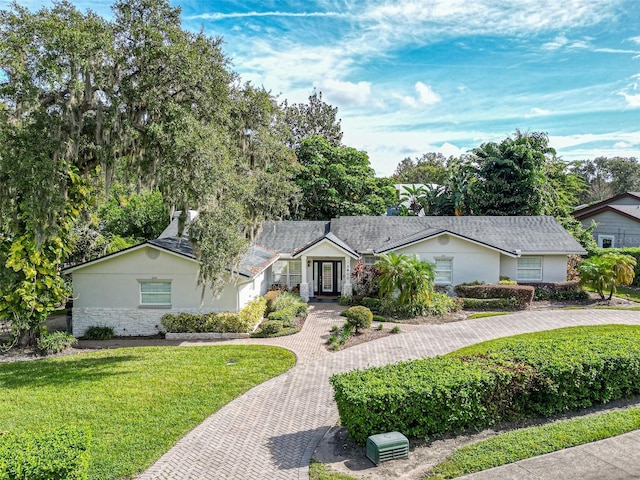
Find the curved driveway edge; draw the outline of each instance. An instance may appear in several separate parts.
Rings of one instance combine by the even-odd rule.
[[[254,388],[216,412],[183,438],[138,479],[291,479],[308,478],[308,466],[313,451],[327,430],[336,423],[338,416],[328,379],[332,374],[353,369],[442,354],[485,340],[522,333],[572,326],[616,323],[625,324],[640,324],[640,314],[635,311],[607,310],[526,311],[509,315],[426,326],[322,356],[316,360],[298,364],[289,371]],[[312,324],[325,310],[315,307],[306,321]]]

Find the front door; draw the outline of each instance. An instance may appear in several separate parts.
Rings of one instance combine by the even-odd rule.
[[[336,296],[340,294],[340,289],[341,261],[314,261],[314,280],[315,294],[317,295]]]

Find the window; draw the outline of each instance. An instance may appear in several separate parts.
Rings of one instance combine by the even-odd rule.
[[[452,259],[436,259],[435,265],[436,269],[435,276],[435,284],[451,284],[453,280],[452,277]]]
[[[517,267],[516,278],[517,280],[536,281],[542,281],[542,257],[522,257],[517,259]]]
[[[375,255],[363,255],[362,260],[363,265],[368,266],[374,266],[377,260]]]
[[[171,283],[167,281],[140,281],[140,304],[144,305],[167,306],[171,306]]]
[[[299,260],[292,260],[288,261],[284,260],[285,261],[278,261],[273,264],[272,271],[272,284],[285,285],[290,288],[297,286],[302,282],[302,262]]]
[[[615,236],[613,235],[598,235],[598,246],[602,248],[613,248],[614,246],[615,240]]]

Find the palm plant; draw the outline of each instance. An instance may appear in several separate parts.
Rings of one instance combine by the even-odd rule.
[[[633,281],[635,275],[634,268],[636,265],[636,261],[634,257],[618,253],[607,253],[607,254],[596,256],[586,259],[577,267],[580,275],[580,283],[594,289],[600,296],[603,301],[605,298],[605,291],[609,289],[609,295],[608,300],[610,300],[615,292],[618,285],[630,285]]]
[[[379,276],[378,283],[380,296],[395,300],[411,311],[429,301],[433,292],[433,287],[435,276],[435,265],[421,261],[417,258],[411,258],[406,255],[393,252],[381,255],[376,265],[379,270]]]

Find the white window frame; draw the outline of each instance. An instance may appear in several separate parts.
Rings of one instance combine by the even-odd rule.
[[[543,257],[537,256],[526,256],[517,258],[516,273],[516,281],[527,281],[538,282],[543,280]],[[539,263],[539,265],[535,265],[533,261]]]
[[[290,289],[302,283],[302,260],[277,260],[272,267],[272,284],[277,285],[285,285]]]
[[[600,235],[599,233],[598,238],[598,247],[603,248],[615,248],[615,235]],[[611,240],[611,247],[604,247],[603,245],[603,241],[605,240]]]
[[[171,280],[146,279],[144,280],[138,280],[139,284],[139,305],[142,307],[152,307],[169,308],[172,304],[172,285]],[[159,285],[168,286],[168,291],[143,291],[145,287],[150,285]],[[145,296],[157,297],[162,297],[168,294],[169,298],[169,301],[145,301]]]
[[[453,284],[453,257],[442,257],[440,258],[435,258],[435,278],[434,283],[440,285],[449,285]],[[438,268],[438,262],[448,262],[448,268]],[[443,274],[447,274],[443,277]]]
[[[365,266],[374,266],[378,258],[374,255],[363,255],[362,258],[362,264]]]

